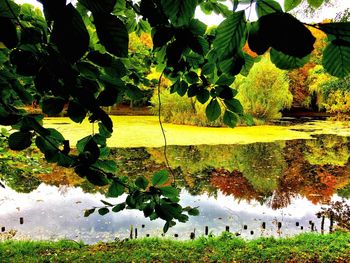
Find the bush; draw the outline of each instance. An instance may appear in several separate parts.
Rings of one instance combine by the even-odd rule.
[[[290,108],[293,98],[289,90],[289,84],[286,72],[277,68],[265,57],[259,62],[254,65],[250,71],[247,77],[239,76],[238,77],[234,84],[238,92],[237,99],[239,99],[243,106],[245,113],[252,115],[256,119],[264,121],[268,121],[273,119],[277,119],[281,117],[280,111],[285,108]]]
[[[189,98],[186,96],[182,97],[176,93],[170,94],[169,88],[162,90],[160,95],[161,103],[161,115],[164,121],[177,124],[193,125],[202,126],[223,126],[222,117],[211,123],[207,118],[205,113],[205,109],[207,104],[201,104],[197,102],[195,98]],[[151,100],[152,107],[151,111],[154,115],[158,115],[159,110],[158,93],[159,92],[155,91]]]

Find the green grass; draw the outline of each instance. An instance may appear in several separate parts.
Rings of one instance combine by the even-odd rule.
[[[86,245],[72,241],[47,242],[41,241],[7,241],[0,244],[0,262],[350,262],[350,233],[338,233],[323,235],[309,233],[290,238],[264,238],[248,241],[235,237],[229,233],[225,233],[218,237],[208,238],[203,237],[195,240],[179,241],[157,238],[148,238],[110,243],[100,243],[93,245]]]

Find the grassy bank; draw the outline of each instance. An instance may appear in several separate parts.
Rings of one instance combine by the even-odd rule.
[[[322,235],[309,233],[290,238],[281,239],[267,238],[261,238],[250,241],[245,241],[228,233],[215,238],[202,238],[192,241],[178,241],[149,238],[119,242],[104,244],[86,245],[77,243],[73,241],[46,242],[30,241],[7,241],[0,244],[0,262],[116,262],[350,262],[350,233],[340,233]]]

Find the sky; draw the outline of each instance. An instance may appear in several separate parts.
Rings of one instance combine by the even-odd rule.
[[[337,13],[346,9],[346,8],[350,8],[350,0],[335,0],[337,6],[324,8],[318,14],[311,18],[297,17],[299,19],[304,22],[320,22],[326,18],[334,18]],[[204,14],[198,7],[195,15],[198,19],[210,26],[213,25],[218,25],[223,19],[222,15],[217,15],[213,14],[209,16]],[[35,0],[15,0],[15,2],[20,3],[29,3],[40,8],[42,5]],[[250,15],[250,20],[256,20],[256,15],[253,9]],[[225,5],[228,5],[231,10],[232,7],[232,1],[227,0]],[[281,5],[283,7],[284,0],[277,0]],[[70,0],[66,1],[70,3]]]

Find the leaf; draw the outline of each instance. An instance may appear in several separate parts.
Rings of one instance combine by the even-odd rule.
[[[302,23],[291,15],[287,13],[271,13],[273,14],[266,15],[258,19],[259,27],[259,34],[266,38],[266,42],[275,49],[287,55],[293,56],[297,57],[302,58],[310,54],[314,48],[315,37],[311,33]]]
[[[226,59],[221,61],[220,61],[218,65],[221,71],[226,74],[234,76],[238,74],[242,69],[245,63],[242,52],[240,51],[238,51],[238,52],[232,55],[233,56]]]
[[[180,96],[184,96],[188,90],[188,85],[185,81],[181,81],[178,86],[177,88],[177,92]]]
[[[18,42],[18,38],[15,24],[12,22],[10,18],[4,17],[0,17],[0,42],[3,42],[6,47],[10,49],[11,49],[17,46]]]
[[[210,98],[210,94],[208,90],[203,88],[198,91],[196,95],[196,99],[202,104],[206,103],[209,99]]]
[[[135,185],[140,188],[145,190],[147,187],[149,183],[147,179],[143,176],[138,177],[135,181]]]
[[[123,194],[125,189],[124,185],[123,185],[117,180],[113,180],[112,184],[110,186],[108,191],[106,195],[108,197],[118,197]]]
[[[114,206],[112,204],[104,200],[100,200],[103,204],[109,206]]]
[[[273,0],[265,0],[261,1],[257,1],[256,6],[256,11],[259,18],[266,15],[273,13],[279,12],[283,12],[281,7],[279,3]]]
[[[104,86],[104,90],[98,95],[97,99],[98,105],[103,106],[112,106],[118,102],[118,98],[121,96],[120,91],[117,90],[114,86],[109,84],[105,84]]]
[[[91,209],[86,209],[84,213],[84,217],[88,217],[89,216],[95,212],[95,208]]]
[[[154,211],[154,203],[151,203],[147,204],[143,210],[144,216],[147,217],[151,216]]]
[[[109,52],[116,56],[121,57],[128,57],[128,45],[129,39],[128,32],[123,22],[117,17],[110,14],[94,14],[94,23],[96,28],[97,34],[101,43],[106,49]]]
[[[225,124],[230,127],[233,128],[237,125],[238,120],[237,116],[233,113],[229,111],[226,110],[224,114],[223,119],[224,124]]]
[[[113,213],[114,212],[118,212],[124,210],[126,206],[125,202],[118,204],[112,208]]]
[[[234,53],[240,48],[241,48],[245,41],[245,37],[246,25],[245,14],[243,10],[238,12],[234,13],[223,21],[218,27],[216,31],[216,35],[215,39],[213,43],[214,48],[216,49],[219,55],[220,60],[226,59],[229,55],[230,56]]]
[[[293,9],[299,5],[302,1],[303,0],[285,0],[284,2],[284,6],[285,12],[287,12]]]
[[[74,7],[71,3],[64,7],[63,12],[59,18],[55,20],[52,31],[51,37],[51,41],[56,44],[59,50],[64,56],[66,59],[72,62],[75,62],[81,58],[88,50],[89,45],[90,37],[83,21],[78,11]]]
[[[57,97],[51,97],[53,98],[48,98],[43,100],[42,105],[42,109],[43,113],[50,115],[56,115],[60,113],[63,109],[65,104],[65,100],[63,98]]]
[[[193,208],[189,210],[188,209],[188,214],[192,216],[198,216],[199,214],[199,210],[197,208]]]
[[[172,198],[177,198],[179,195],[179,190],[177,188],[170,186],[166,186],[164,187],[160,187],[159,190],[161,191],[162,195],[171,199]]]
[[[243,54],[245,63],[242,68],[240,74],[244,76],[248,76],[250,70],[253,66],[255,62],[255,59],[253,57],[246,53]]]
[[[322,63],[327,72],[334,76],[342,78],[348,76],[350,73],[350,43],[345,41],[337,40],[339,41],[333,40],[325,49],[323,55],[323,59]]]
[[[103,215],[107,215],[105,214],[109,213],[109,209],[104,207],[105,208],[102,208],[98,209],[98,213],[103,216]]]
[[[183,26],[188,25],[194,16],[194,14],[197,4],[197,0],[171,0],[173,1],[165,0],[161,0],[161,5],[165,14],[171,21],[174,26],[179,27]]]
[[[98,186],[104,186],[110,183],[109,182],[109,181],[103,173],[86,165],[79,165],[74,168],[75,172],[81,177],[86,177],[87,180],[91,183]]]
[[[99,130],[99,134],[104,137],[106,138],[110,138],[111,136],[111,132],[109,131],[108,130],[103,123],[99,122],[98,124]]]
[[[292,69],[299,68],[306,64],[309,60],[310,59],[310,55],[307,56],[303,58],[300,58],[287,55],[274,49],[271,49],[270,54],[271,61],[275,64],[278,68],[286,70]]]
[[[231,99],[233,100],[225,100],[224,103],[229,110],[235,113],[239,114],[243,114],[243,108],[239,100],[235,99]]]
[[[230,86],[225,85],[221,85],[216,87],[215,88],[215,92],[217,96],[221,98],[226,100],[230,100],[233,99],[234,95],[234,90],[229,87]]]
[[[185,73],[185,77],[188,83],[192,84],[198,82],[199,79],[197,73],[193,71],[189,71],[186,75]]]
[[[115,173],[117,171],[117,167],[115,161],[111,160],[97,160],[94,164],[94,166],[98,168],[103,170],[104,172],[111,173]]]
[[[127,84],[126,88],[125,93],[130,99],[135,100],[139,100],[143,98],[144,97],[144,93],[136,86],[131,84]]]
[[[217,100],[216,99],[212,99],[209,103],[206,108],[206,115],[209,121],[215,121],[221,114],[221,109],[219,104]]]
[[[252,22],[249,28],[248,44],[250,49],[259,55],[261,55],[263,54],[269,49],[270,45],[269,41],[266,38],[260,31],[260,24],[257,22]]]
[[[230,75],[224,74],[222,74],[215,83],[217,85],[225,85],[229,86],[234,82],[235,78],[235,77]]]
[[[87,112],[83,106],[79,103],[73,100],[69,102],[67,111],[68,117],[77,123],[80,123],[85,119]]]
[[[323,4],[324,0],[307,0],[310,6],[312,6],[314,8],[318,8]]]
[[[29,132],[24,132],[18,131],[20,132],[15,132],[10,135],[8,139],[9,148],[12,150],[17,150],[17,151],[26,149],[27,148],[31,145],[32,141],[31,142],[32,134]]]
[[[164,185],[162,184],[166,183],[169,177],[168,174],[169,174],[167,170],[161,170],[159,171],[155,172],[151,179],[151,182],[153,186]]]
[[[111,13],[116,3],[116,0],[97,0],[99,1],[93,0],[79,0],[78,2],[85,6],[88,9],[93,13]]]
[[[325,32],[326,34],[336,36],[336,38],[345,39],[343,40],[350,41],[350,22],[338,22],[336,23],[319,23],[318,25],[319,29]]]

